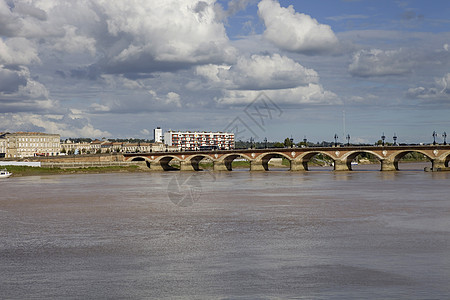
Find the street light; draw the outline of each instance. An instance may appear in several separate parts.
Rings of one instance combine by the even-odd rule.
[[[393,138],[394,142],[394,146],[396,146],[397,145],[396,140],[397,142],[397,137],[395,132]]]
[[[303,140],[305,148],[306,146],[307,148],[307,140],[306,135]]]
[[[348,133],[346,137],[347,141],[347,146],[350,146],[350,142],[349,144],[350,139],[350,135]]]
[[[264,141],[265,149],[267,149],[267,137],[265,137]]]
[[[335,143],[335,147],[337,147],[337,142],[338,136],[336,133],[334,136]]]
[[[436,131],[433,131],[433,135],[432,133],[433,139],[433,145],[436,145],[436,138],[437,134]]]
[[[382,146],[385,146],[385,141],[386,135],[385,137],[384,131],[381,137],[382,141]]]
[[[292,149],[294,146],[293,142],[294,140],[292,137],[292,135],[290,139],[291,147]]]
[[[444,140],[444,145],[448,144],[446,143],[446,139],[447,135],[445,131],[442,136],[443,136]]]
[[[253,149],[253,137],[251,137],[250,140],[250,148]]]

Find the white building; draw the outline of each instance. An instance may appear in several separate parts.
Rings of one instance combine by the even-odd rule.
[[[164,133],[164,142],[169,146],[174,146],[179,147],[182,151],[189,150],[207,150],[218,149],[225,150],[234,149],[234,133],[218,132],[206,132],[174,131],[169,131]]]
[[[154,142],[157,143],[162,143],[163,133],[162,134],[162,129],[160,127],[156,127],[158,128],[154,129]]]

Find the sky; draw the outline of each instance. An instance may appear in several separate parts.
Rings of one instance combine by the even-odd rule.
[[[442,142],[444,132],[450,132],[450,0],[421,1],[353,0],[292,1],[278,0],[127,0],[0,0],[0,132],[31,131],[58,133],[63,137],[116,138],[153,138],[153,128],[160,127],[164,130],[230,131],[236,133],[236,139],[282,141],[288,136],[299,142],[305,138],[310,142],[333,141],[336,133],[340,142],[345,142],[348,135],[351,143],[375,143],[384,133],[388,142],[396,135],[399,143],[431,143],[433,131],[438,134],[437,141]]]

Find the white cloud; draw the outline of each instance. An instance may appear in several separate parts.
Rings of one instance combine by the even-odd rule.
[[[243,56],[239,57],[236,64],[228,67],[212,65],[197,67],[197,74],[206,77],[214,83],[224,86],[228,89],[253,90],[284,89],[307,85],[311,83],[318,83],[319,79],[318,75],[314,70],[306,68],[288,57],[277,54],[269,55],[255,55],[248,57]]]
[[[38,55],[37,50],[32,42],[24,38],[10,38],[3,41],[0,37],[0,64],[13,65],[27,65],[40,62]]]
[[[249,103],[255,99],[261,91],[274,99],[279,103],[298,104],[323,104],[340,103],[336,94],[325,90],[319,83],[319,76],[315,70],[306,68],[290,58],[278,54],[268,55],[255,55],[248,57],[243,56],[238,58],[236,64],[231,66],[215,65],[200,66],[196,68],[196,73],[201,76],[207,79],[211,88],[218,89],[222,91],[223,96],[216,99],[219,104],[244,104]]]
[[[450,73],[448,73],[441,78],[436,79],[434,83],[429,87],[420,87],[412,88],[408,89],[407,94],[409,96],[415,98],[431,100],[450,100]]]
[[[109,72],[116,73],[135,71],[148,72],[184,68],[191,65],[209,63],[229,62],[234,59],[235,51],[230,45],[223,24],[216,20],[213,0],[198,1],[194,0],[172,0],[155,2],[143,0],[131,2],[107,1],[101,0],[100,4],[104,13],[109,35],[116,39],[114,51],[110,51],[105,66]]]
[[[49,133],[57,133],[64,137],[108,137],[112,135],[109,132],[100,130],[95,128],[90,123],[88,119],[75,117],[68,114],[61,116],[54,117],[50,116],[46,116],[30,113],[18,113],[14,114],[8,113],[0,115],[0,128],[4,128],[5,130],[10,132],[26,130],[27,131],[37,131]]]
[[[265,23],[266,29],[264,33],[264,37],[269,40],[282,49],[295,52],[310,54],[316,54],[324,52],[332,52],[334,47],[338,44],[338,40],[334,33],[329,25],[319,24],[317,20],[303,13],[296,13],[292,5],[286,8],[280,6],[279,2],[274,0],[262,0],[258,5],[258,13]]]
[[[139,132],[143,135],[150,135],[150,131],[147,129],[143,129]]]
[[[341,104],[341,101],[337,95],[332,92],[324,90],[321,85],[312,83],[306,86],[301,86],[294,88],[271,90],[263,90],[264,93],[273,101],[278,104],[305,105],[320,105]],[[218,104],[231,105],[249,104],[259,95],[261,91],[249,90],[226,90],[221,98],[217,99]]]
[[[182,104],[180,95],[174,92],[169,92],[164,95],[160,95],[153,90],[148,90],[141,93],[137,93],[125,101],[112,97],[106,97],[99,103],[96,102],[89,105],[88,111],[93,114],[112,113],[136,113],[173,110],[182,107]]]
[[[354,53],[353,57],[348,69],[351,75],[356,76],[363,77],[378,76],[399,75],[410,73],[415,63],[408,53],[402,49],[398,50],[388,50],[386,51],[378,49],[371,49],[369,50],[360,50]]]
[[[83,52],[85,51],[93,55],[95,54],[96,50],[95,46],[96,42],[93,38],[80,35],[76,33],[77,29],[75,26],[69,25],[64,25],[65,34],[63,38],[56,39],[56,42],[50,48],[67,53],[72,53]]]

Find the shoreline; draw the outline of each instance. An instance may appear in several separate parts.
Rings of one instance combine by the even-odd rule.
[[[69,168],[65,169],[59,168],[34,167],[24,166],[4,166],[8,171],[12,173],[12,177],[34,176],[51,175],[81,174],[91,174],[114,173],[129,173],[148,172],[148,171],[139,166],[132,165],[128,166],[112,166],[98,167],[76,168]]]
[[[147,167],[137,165],[119,166],[81,167],[83,168],[60,168],[21,166],[14,166],[10,165],[8,166],[1,166],[12,173],[12,177],[32,176],[53,175],[80,174],[92,174],[115,173],[141,173],[154,172]],[[233,170],[239,170],[246,169],[250,167],[249,163],[244,163],[240,162],[235,165],[233,163]],[[289,166],[282,164],[276,164],[278,163],[268,165],[272,168],[276,168],[289,169]],[[212,166],[208,164],[201,164],[200,167],[205,170],[212,170]],[[379,163],[365,163],[358,166],[375,166]],[[424,163],[424,161],[405,161],[402,163]],[[312,163],[311,167],[322,167]]]

